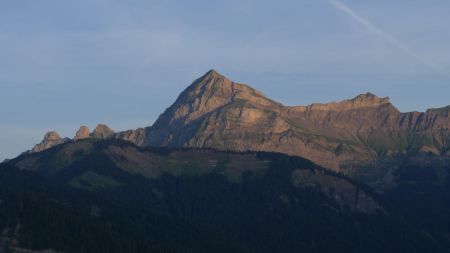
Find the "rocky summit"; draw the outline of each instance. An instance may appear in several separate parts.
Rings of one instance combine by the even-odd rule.
[[[78,131],[77,131],[75,135],[74,140],[78,140],[88,138],[90,134],[90,131],[88,127],[86,126],[81,126]]]
[[[90,135],[91,137],[99,139],[107,139],[113,137],[113,136],[115,132],[105,124],[98,124],[94,130]]]

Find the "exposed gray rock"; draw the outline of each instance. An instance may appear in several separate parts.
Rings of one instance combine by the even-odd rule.
[[[90,134],[90,131],[88,127],[86,126],[81,126],[78,131],[77,131],[75,136],[74,139],[74,140],[78,140],[88,138]]]
[[[146,136],[147,132],[145,128],[137,128],[139,129],[123,131],[116,134],[115,137],[116,139],[120,139],[131,142],[139,146],[144,146],[146,143]]]
[[[104,124],[98,124],[94,130],[90,135],[91,137],[99,139],[108,139],[113,137],[115,133],[113,130],[106,125]]]

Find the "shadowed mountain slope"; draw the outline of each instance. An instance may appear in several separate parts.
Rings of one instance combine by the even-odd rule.
[[[402,252],[446,251],[434,239],[402,221],[396,212],[368,187],[340,174],[326,170],[302,158],[273,153],[240,153],[198,149],[139,148],[128,142],[116,140],[85,139],[59,145],[42,152],[23,155],[6,163],[0,164],[0,208],[3,249],[28,249],[39,250],[52,249],[59,252]]]

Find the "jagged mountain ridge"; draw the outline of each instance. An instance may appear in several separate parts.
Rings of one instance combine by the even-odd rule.
[[[356,168],[374,163],[378,160],[399,155],[419,153],[429,153],[441,156],[450,156],[449,114],[450,106],[437,109],[430,109],[425,112],[413,112],[403,113],[393,106],[388,98],[381,98],[371,93],[361,94],[352,99],[324,104],[316,103],[306,106],[285,106],[266,97],[260,92],[247,85],[234,82],[214,70],[211,70],[196,80],[181,93],[177,99],[157,120],[153,126],[116,133],[109,132],[105,135],[90,135],[95,138],[116,138],[130,141],[140,146],[197,147],[205,147],[225,150],[244,151],[248,150],[263,151],[272,151],[301,156],[311,160],[320,165],[337,170]]]
[[[188,87],[178,98],[175,103],[160,116],[153,126],[147,129],[147,145],[158,146],[209,147],[227,150],[252,150],[273,151],[302,156],[328,168],[339,169],[371,163],[381,157],[412,152],[430,152],[437,155],[450,155],[449,148],[450,141],[448,132],[450,121],[448,117],[449,107],[418,112],[402,113],[391,104],[388,98],[380,98],[370,93],[362,94],[350,100],[325,104],[314,104],[307,106],[284,106],[267,98],[261,93],[246,85],[233,82],[215,71],[211,70]]]

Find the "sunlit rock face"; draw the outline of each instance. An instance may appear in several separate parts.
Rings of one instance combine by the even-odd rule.
[[[88,127],[86,126],[81,126],[78,131],[77,131],[75,135],[74,140],[78,140],[88,138],[90,134],[90,131]]]
[[[275,151],[304,157],[326,167],[337,170],[354,168],[373,163],[379,159],[407,153],[424,152],[440,155],[449,154],[450,140],[448,132],[450,121],[448,117],[449,107],[418,112],[402,113],[392,105],[388,97],[382,98],[370,93],[361,94],[352,99],[324,104],[316,103],[306,106],[285,106],[266,97],[260,92],[244,84],[234,82],[215,71],[211,70],[195,81],[181,93],[177,99],[158,119],[152,127],[146,129],[146,139],[143,145],[181,147],[205,147],[226,150],[244,151],[248,150]]]
[[[106,125],[104,124],[98,124],[94,130],[90,135],[91,137],[99,139],[108,139],[113,137],[115,133],[113,130]]]

